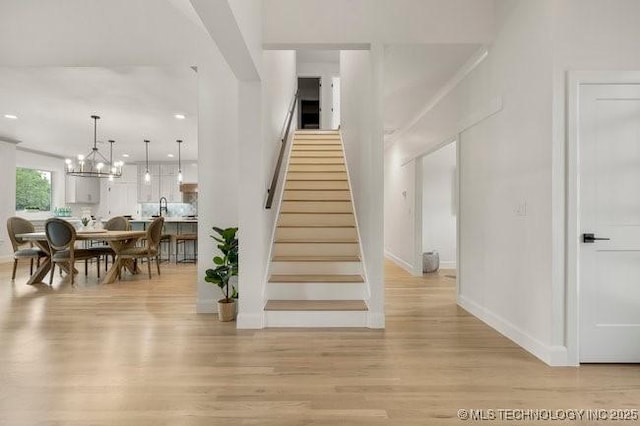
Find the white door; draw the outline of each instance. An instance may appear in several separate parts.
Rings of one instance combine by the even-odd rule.
[[[580,318],[579,351],[580,362],[640,362],[640,85],[582,85],[580,93],[579,129],[580,225],[579,314]],[[609,239],[584,242],[586,234]]]

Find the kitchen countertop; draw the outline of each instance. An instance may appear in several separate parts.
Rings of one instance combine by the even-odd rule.
[[[198,223],[198,219],[185,218],[175,217],[174,218],[170,217],[165,217],[165,223]],[[129,222],[134,223],[148,223],[152,222],[155,218],[143,218],[139,219],[133,219],[129,220]]]

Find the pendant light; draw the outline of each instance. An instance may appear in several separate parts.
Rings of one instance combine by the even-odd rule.
[[[151,180],[151,176],[149,170],[149,146],[150,140],[144,140],[145,144],[146,156],[146,169],[145,173],[144,178],[146,184],[149,184]]]
[[[97,144],[97,121],[101,118],[95,114],[90,117],[94,120],[94,136],[93,147],[90,153],[86,156],[82,155],[77,155],[77,165],[72,159],[65,159],[66,167],[66,174],[79,177],[109,178],[111,180],[116,177],[121,177],[122,171],[122,167],[125,163],[119,162],[113,163],[113,143],[116,141],[110,141],[110,157],[108,161],[99,151]]]
[[[181,145],[183,141],[181,140],[177,140],[178,146],[178,163],[179,161],[178,168],[178,173],[177,177],[178,181],[178,184],[181,184],[183,181],[183,177],[181,163]]]

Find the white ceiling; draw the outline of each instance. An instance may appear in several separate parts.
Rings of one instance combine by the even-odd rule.
[[[296,51],[296,59],[298,63],[340,63],[340,50],[323,50],[305,49],[301,49]]]
[[[477,44],[416,44],[412,45],[390,45],[385,47],[384,64],[384,122],[385,134],[389,135],[396,132],[406,126],[434,96],[481,46]]]
[[[184,160],[195,160],[197,156],[197,73],[189,67],[64,67],[14,68],[0,67],[0,139],[20,140],[20,147],[68,157],[89,153],[93,142],[93,114],[102,116],[98,123],[98,141],[115,140],[114,157],[119,159],[124,152],[130,155],[126,162],[144,161],[144,139],[150,139],[150,161],[171,161],[167,154],[174,154],[177,160],[177,139],[184,139],[182,150]],[[100,151],[108,157],[108,144],[99,144]],[[17,114],[18,120],[5,119],[4,114]],[[186,120],[178,120],[173,116],[178,113],[186,116]]]

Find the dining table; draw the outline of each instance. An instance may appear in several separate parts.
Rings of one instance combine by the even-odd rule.
[[[91,241],[106,242],[113,250],[115,254],[115,259],[101,283],[112,283],[116,281],[122,268],[125,268],[133,274],[138,274],[140,270],[132,259],[123,259],[119,254],[125,249],[135,246],[139,239],[146,236],[146,231],[119,231],[97,230],[81,230],[76,232],[76,241]],[[40,265],[28,281],[27,284],[31,285],[42,282],[51,269],[51,251],[48,244],[45,232],[34,232],[16,235],[21,239],[32,242],[46,254],[41,260]],[[61,265],[67,273],[76,273],[77,271],[71,265],[71,268]]]

